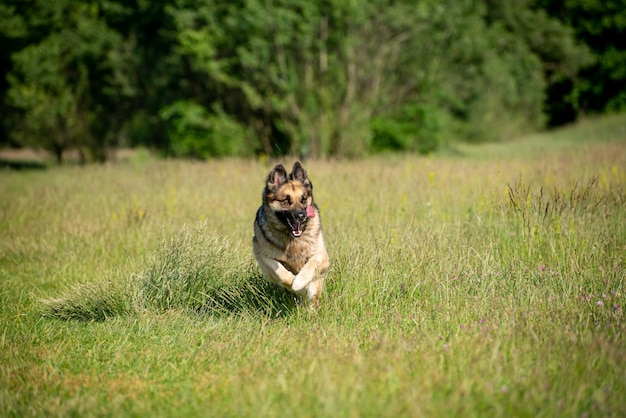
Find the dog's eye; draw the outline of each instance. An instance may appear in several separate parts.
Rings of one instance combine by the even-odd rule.
[[[291,200],[290,196],[287,196],[285,199],[281,200],[281,203],[283,206],[287,206],[291,204]]]
[[[306,203],[307,199],[307,197],[303,195],[301,199],[301,203]]]

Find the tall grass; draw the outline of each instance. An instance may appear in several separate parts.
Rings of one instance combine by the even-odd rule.
[[[201,314],[238,313],[260,314],[274,317],[294,308],[294,299],[285,292],[270,285],[252,266],[249,255],[233,248],[226,239],[213,236],[205,227],[193,229],[185,228],[173,237],[163,242],[142,274],[136,277],[138,303],[141,307],[154,309],[161,312],[173,309]]]
[[[144,160],[87,168],[60,168],[41,173],[0,173],[0,234],[0,416],[134,415],[191,416],[624,416],[626,412],[624,285],[626,262],[626,129],[616,129],[616,117],[568,130],[509,144],[462,149],[463,156],[391,156],[359,161],[313,161],[305,164],[313,181],[332,264],[319,311],[312,312],[261,277],[251,255],[252,223],[270,163],[234,160],[197,163]]]
[[[272,318],[293,310],[297,300],[286,292],[268,283],[252,265],[249,255],[234,249],[227,239],[214,236],[202,223],[194,227],[185,226],[172,237],[164,237],[142,271],[127,278],[118,277],[114,280],[90,282],[76,285],[58,297],[42,300],[42,314],[47,317],[69,320],[92,321],[102,321],[114,316],[137,315],[144,311],[165,312],[172,310],[202,315],[207,314],[215,315],[241,313],[266,316]]]

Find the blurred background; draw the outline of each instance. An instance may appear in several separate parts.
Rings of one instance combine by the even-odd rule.
[[[302,158],[355,158],[388,151],[430,153],[458,142],[506,141],[524,134],[568,124],[589,115],[626,111],[626,0],[173,0],[169,1],[127,0],[4,0],[0,5],[0,148],[46,150],[59,164],[72,152],[80,162],[105,162],[121,149],[138,148],[164,156],[198,158],[296,155]]]

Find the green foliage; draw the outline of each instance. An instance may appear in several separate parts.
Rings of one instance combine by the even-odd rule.
[[[61,160],[64,150],[77,147],[85,159],[104,160],[110,148],[120,145],[140,145],[158,148],[166,154],[201,158],[251,154],[356,157],[391,149],[425,153],[456,140],[472,142],[499,141],[544,127],[547,115],[551,123],[562,117],[565,107],[583,111],[592,97],[608,98],[607,90],[624,77],[619,43],[610,41],[605,51],[606,39],[619,39],[620,12],[602,22],[600,35],[590,33],[593,21],[606,17],[593,2],[565,2],[575,6],[570,13],[560,11],[557,2],[535,1],[369,0],[361,3],[332,0],[240,0],[228,3],[211,0],[160,1],[131,3],[114,0],[44,2],[37,0],[31,6],[11,1],[0,6],[0,42],[7,52],[1,58],[8,82],[0,87],[7,116],[2,127],[12,142],[49,149]],[[603,82],[590,74],[580,79],[580,69],[591,64],[594,58],[574,34],[589,40],[607,83],[601,93],[592,91]],[[620,109],[620,87],[602,109]]]
[[[626,46],[623,41],[626,30],[626,2],[619,0],[602,1],[598,0],[542,0],[537,2],[552,16],[556,17],[575,33],[577,41],[585,43],[593,54],[592,59],[575,77],[555,83],[554,88],[550,90],[549,110],[554,123],[573,120],[581,114],[623,111],[626,109],[626,88],[623,83],[626,78]]]
[[[161,118],[167,123],[170,142],[171,152],[174,156],[199,158],[204,159],[211,157],[221,157],[235,155],[241,156],[250,154],[246,141],[249,136],[245,128],[231,117],[218,108],[213,113],[209,113],[203,106],[194,103],[179,101],[163,109],[160,114]]]
[[[371,123],[372,137],[371,148],[373,152],[390,151],[410,151],[425,154],[435,151],[445,142],[446,136],[451,135],[449,128],[450,116],[435,107],[423,107],[415,105],[406,105],[400,110],[395,118],[374,118]]]
[[[27,27],[48,32],[47,36],[33,37],[30,44],[12,55],[13,70],[9,75],[8,104],[20,111],[22,115],[14,135],[19,142],[25,145],[39,147],[52,151],[60,162],[64,150],[77,147],[86,158],[102,161],[106,158],[110,147],[116,144],[120,132],[124,124],[126,105],[135,92],[130,76],[134,59],[130,55],[132,46],[125,41],[119,33],[111,29],[101,17],[101,11],[98,3],[72,2],[65,1],[51,3],[42,1],[35,4],[27,18]],[[21,33],[10,33],[14,37],[20,37]]]

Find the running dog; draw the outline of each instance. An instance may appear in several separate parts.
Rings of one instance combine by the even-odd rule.
[[[262,204],[257,212],[254,224],[253,251],[259,266],[265,276],[271,281],[302,297],[306,297],[313,307],[318,307],[326,274],[329,266],[329,260],[322,234],[320,212],[313,199],[313,185],[299,160],[294,165],[289,175],[282,164],[277,164],[268,175],[262,197]]]

